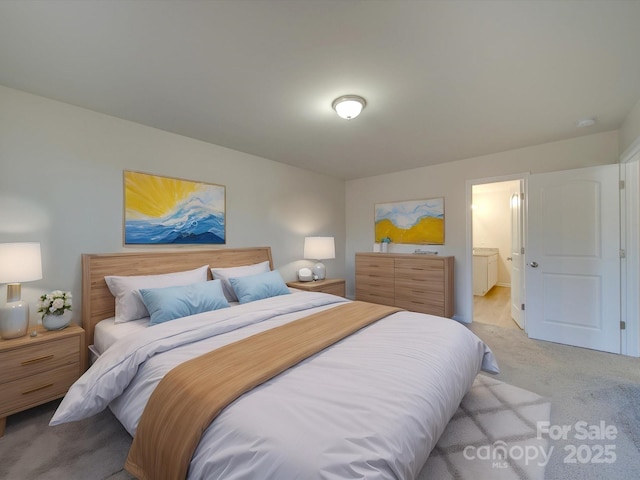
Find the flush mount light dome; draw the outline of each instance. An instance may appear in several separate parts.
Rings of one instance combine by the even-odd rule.
[[[588,117],[590,118],[585,118],[581,119],[576,122],[577,127],[582,128],[589,127],[595,125],[596,121],[597,121],[597,117]]]
[[[365,99],[356,95],[345,95],[333,100],[332,106],[340,117],[349,120],[357,117],[366,105]]]

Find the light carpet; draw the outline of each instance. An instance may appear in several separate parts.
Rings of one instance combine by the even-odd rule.
[[[536,421],[549,419],[549,403],[543,398],[533,393],[507,384],[484,375],[479,375],[446,429],[419,476],[419,480],[514,479],[538,480],[543,478],[544,470],[537,461],[527,461],[519,454],[535,447],[538,451],[547,448],[546,441],[536,439]],[[0,438],[0,478],[12,480],[56,480],[60,479],[75,480],[93,479],[128,480],[133,478],[122,468],[132,439],[108,410],[83,421],[51,427],[47,424],[60,401],[55,401],[9,417],[4,437]]]
[[[539,429],[539,422],[548,422],[550,418],[550,404],[548,400],[532,392],[505,383],[481,374],[477,378],[443,433],[419,476],[418,480],[460,480],[499,479],[512,480],[542,480],[550,455],[547,435]]]

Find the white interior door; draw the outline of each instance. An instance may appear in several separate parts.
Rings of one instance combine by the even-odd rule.
[[[531,175],[528,186],[528,225],[526,239],[526,265],[525,269],[527,333],[533,338],[616,353],[620,353],[620,260],[619,179],[618,164],[559,172]]]
[[[523,275],[522,268],[523,228],[523,214],[522,201],[524,197],[522,181],[520,181],[519,189],[511,194],[510,204],[511,226],[511,247],[510,251],[511,267],[511,315],[513,319],[520,328],[524,330],[524,318],[521,310],[522,286],[522,279]]]

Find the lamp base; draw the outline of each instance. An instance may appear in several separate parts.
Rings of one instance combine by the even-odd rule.
[[[326,277],[326,268],[324,264],[320,262],[317,262],[313,267],[313,279],[316,280],[324,280]]]
[[[4,339],[11,339],[21,337],[27,334],[29,323],[29,306],[27,302],[18,299],[17,301],[9,302],[4,306],[0,308],[0,336]]]

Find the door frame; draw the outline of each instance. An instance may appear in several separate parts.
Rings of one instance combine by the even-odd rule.
[[[466,203],[466,256],[468,261],[464,263],[464,289],[467,293],[465,296],[466,309],[470,314],[469,324],[473,322],[474,315],[473,308],[473,271],[472,267],[473,251],[473,242],[472,221],[473,217],[472,208],[472,194],[473,186],[483,184],[522,180],[525,198],[523,204],[523,241],[526,237],[527,225],[527,189],[529,172],[491,177],[467,180],[465,185]],[[522,270],[521,276],[522,294],[521,298],[525,298],[524,270]],[[526,315],[523,310],[522,317],[526,330]],[[526,249],[522,257],[524,266],[526,259]]]
[[[638,272],[640,264],[640,217],[638,206],[640,206],[640,136],[624,151],[619,160],[620,166],[620,176],[626,187],[620,191],[621,248],[626,252],[626,260],[621,262],[621,319],[626,322],[626,328],[621,331],[621,354],[640,358],[640,276]]]

